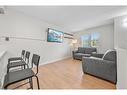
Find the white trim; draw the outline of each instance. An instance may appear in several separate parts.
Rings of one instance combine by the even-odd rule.
[[[39,64],[41,65],[39,66],[49,64],[62,60],[67,59],[72,57],[70,56],[66,56],[68,57],[65,57],[57,59],[50,61],[44,62],[43,64]]]
[[[4,62],[3,64],[4,66],[1,67],[3,67],[0,73],[1,73],[0,76],[0,87],[1,89],[3,84],[5,73],[6,75],[5,69],[5,65],[5,61],[3,57],[4,57],[7,51],[5,50],[1,52],[0,55],[0,61],[2,61]],[[2,60],[2,59],[3,59],[4,60]]]

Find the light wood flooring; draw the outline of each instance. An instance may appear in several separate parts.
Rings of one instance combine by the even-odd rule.
[[[116,87],[115,85],[109,82],[95,77],[87,74],[83,74],[82,70],[82,66],[81,61],[70,59],[66,59],[64,60],[58,61],[50,64],[42,65],[39,67],[39,73],[38,75],[40,84],[40,88],[43,89],[115,89]],[[8,87],[11,89],[25,82],[26,81],[21,81],[23,82],[20,82],[10,86]],[[27,84],[25,85],[18,88],[19,89],[27,89],[29,86],[29,84]],[[36,82],[35,78],[34,80],[33,78],[34,82],[34,89],[37,89]]]

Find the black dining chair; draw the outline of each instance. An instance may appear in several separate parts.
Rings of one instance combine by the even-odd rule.
[[[19,61],[13,61],[13,59],[11,58],[8,59],[7,72],[8,73],[11,68],[20,67],[18,66],[22,67],[23,66],[25,70],[26,65],[28,67],[29,62],[30,52],[28,51],[26,51],[25,58]]]
[[[30,86],[30,88],[33,89],[33,83],[32,78],[35,77],[36,77],[37,81],[37,85],[38,89],[40,89],[39,82],[39,80],[37,76],[38,72],[39,63],[40,57],[39,55],[33,54],[32,60],[31,65],[32,63],[32,67],[30,68],[28,68],[16,71],[7,73],[5,76],[4,81],[3,88],[6,89],[7,89],[8,86],[15,83],[25,80],[28,80],[26,79],[31,80],[30,82],[29,80]],[[36,73],[32,70],[33,66],[34,64],[36,67]]]
[[[20,57],[15,57],[9,58],[10,62],[19,61],[23,60],[24,59],[25,51],[26,50],[22,50],[21,55]]]

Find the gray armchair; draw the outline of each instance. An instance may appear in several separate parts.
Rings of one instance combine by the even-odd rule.
[[[104,55],[102,58],[92,57],[83,57],[82,60],[83,72],[86,73],[96,76],[109,81],[115,83],[116,83],[117,79],[117,75],[116,62],[116,51],[114,50],[108,50]]]

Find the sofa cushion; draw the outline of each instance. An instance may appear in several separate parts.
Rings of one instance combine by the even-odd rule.
[[[92,55],[90,54],[82,54],[82,57],[90,57]]]
[[[85,54],[92,54],[92,52],[96,52],[96,48],[85,48]]]
[[[114,50],[107,50],[103,57],[101,58],[104,60],[115,61],[116,63],[116,51]]]
[[[80,53],[76,53],[75,56],[86,57],[90,57],[92,55],[90,54],[86,54]]]
[[[78,50],[79,53],[85,53],[85,48],[81,47],[79,47]]]

